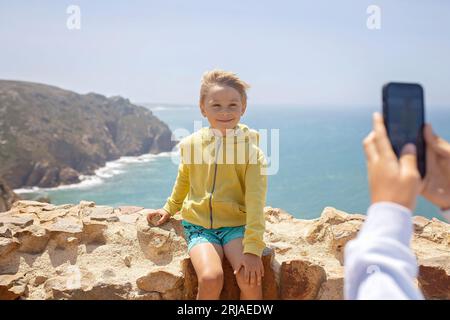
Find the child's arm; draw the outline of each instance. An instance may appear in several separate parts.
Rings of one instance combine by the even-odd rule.
[[[245,179],[245,199],[247,215],[246,224],[246,229],[243,242],[244,248],[244,253],[251,253],[260,257],[261,257],[265,246],[263,239],[265,228],[265,224],[264,209],[267,190],[267,176],[265,172],[266,161],[263,153],[258,148],[257,157],[257,161],[248,164]]]
[[[188,162],[186,163],[185,155],[189,155],[191,153],[186,152],[186,148],[190,147],[189,141],[185,137],[180,143],[180,163],[178,167],[178,172],[176,180],[171,193],[170,197],[168,197],[163,209],[172,216],[181,210],[184,200],[189,191],[190,187],[189,169]]]
[[[190,187],[189,174],[189,166],[181,162],[178,169],[178,174],[171,195],[167,200],[163,208],[165,210],[171,215],[173,215],[178,212],[181,208],[184,200],[188,192]]]
[[[155,210],[150,210],[147,216],[147,220],[154,225],[158,226],[164,223],[169,220],[171,216],[175,215],[181,208],[184,200],[190,188],[189,167],[184,161],[183,155],[186,143],[180,142],[180,148],[181,160],[178,169],[178,173],[172,192],[170,196],[167,200],[163,208]]]

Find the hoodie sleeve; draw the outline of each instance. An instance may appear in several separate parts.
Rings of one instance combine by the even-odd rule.
[[[247,167],[245,179],[245,202],[247,215],[245,232],[243,241],[244,249],[244,253],[251,253],[261,257],[265,246],[263,239],[265,228],[264,208],[265,204],[267,188],[266,161],[263,152],[259,150],[255,153],[255,158],[258,161],[250,161]]]
[[[184,143],[180,143],[180,148],[181,160],[178,168],[178,172],[176,180],[170,196],[163,207],[163,209],[170,213],[172,216],[181,210],[184,200],[188,193],[190,188],[189,167],[183,160],[183,151],[186,146]]]

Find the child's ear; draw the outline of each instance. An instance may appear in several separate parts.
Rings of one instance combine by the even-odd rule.
[[[244,104],[241,111],[241,116],[244,115],[244,114],[246,110],[247,105],[245,104]]]
[[[206,113],[204,109],[204,107],[201,103],[199,106],[200,107],[201,113],[203,116],[204,117],[206,117]]]

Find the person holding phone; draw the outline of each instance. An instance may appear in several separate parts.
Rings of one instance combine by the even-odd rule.
[[[395,154],[381,114],[375,113],[373,117],[373,130],[363,141],[367,162],[371,204],[367,213],[367,218],[356,239],[349,242],[345,249],[345,275],[344,294],[346,299],[424,299],[416,284],[418,269],[417,261],[410,245],[413,230],[412,213],[416,204],[416,197],[420,194],[440,208],[445,219],[450,219],[450,144],[433,133],[431,125],[425,125],[423,134],[426,144],[426,174],[423,181],[418,169],[416,146],[410,143],[404,145],[398,158]]]

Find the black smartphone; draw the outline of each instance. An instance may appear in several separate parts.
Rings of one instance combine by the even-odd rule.
[[[391,144],[396,155],[399,157],[404,144],[411,143],[415,144],[417,151],[417,159],[418,169],[422,178],[426,175],[426,157],[425,142],[423,134],[423,130],[425,121],[424,102],[424,90],[420,84],[391,82],[384,85],[382,90],[383,108],[383,113],[384,121]]]

